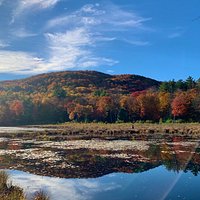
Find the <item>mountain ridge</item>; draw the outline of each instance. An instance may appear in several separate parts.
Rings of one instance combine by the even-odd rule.
[[[110,93],[115,93],[113,94],[120,93],[125,94],[137,91],[145,90],[154,87],[158,88],[161,82],[153,79],[138,75],[132,74],[128,74],[112,75],[101,72],[95,71],[84,70],[82,71],[66,71],[46,73],[41,74],[33,76],[26,78],[14,80],[8,80],[0,81],[0,91],[5,90],[10,90],[15,92],[18,91],[25,91],[31,93],[35,91],[40,92],[46,92],[56,85],[60,86],[64,89],[76,92],[80,92],[81,89],[87,93],[90,93],[96,90],[106,90]]]

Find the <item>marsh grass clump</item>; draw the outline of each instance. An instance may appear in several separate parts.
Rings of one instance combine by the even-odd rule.
[[[2,188],[7,187],[8,179],[9,179],[9,175],[4,171],[0,171],[0,188]]]
[[[0,171],[0,200],[29,200],[27,199],[26,198],[23,189],[17,186],[13,186],[9,179],[9,174],[4,171]],[[38,191],[40,192],[36,192],[31,200],[50,200],[49,196],[44,192],[42,191]]]
[[[22,189],[16,186],[12,186],[11,182],[10,184],[9,181],[9,175],[4,171],[0,171],[0,199],[3,200],[25,200],[25,198],[24,193]]]
[[[38,191],[40,192],[36,192],[33,196],[32,200],[50,200],[50,197],[43,191]]]
[[[10,186],[12,187],[8,188],[7,189],[2,191],[0,195],[0,199],[3,200],[26,200],[22,189],[16,186]]]

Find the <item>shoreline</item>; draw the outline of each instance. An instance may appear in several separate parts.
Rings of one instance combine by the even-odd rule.
[[[142,124],[122,123],[111,124],[97,123],[64,123],[66,124],[46,125],[33,125],[17,127],[7,127],[7,132],[4,126],[4,131],[0,129],[0,137],[15,138],[23,139],[22,138],[28,139],[47,140],[54,141],[80,139],[106,139],[110,140],[125,139],[145,140],[158,139],[170,139],[174,137],[180,137],[184,139],[200,139],[200,124],[196,123],[186,123],[180,124],[176,123],[170,124],[150,124],[146,123]]]

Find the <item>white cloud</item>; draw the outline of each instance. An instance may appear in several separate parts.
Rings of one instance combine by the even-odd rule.
[[[137,46],[147,46],[151,45],[151,43],[147,41],[137,40],[138,39],[135,40],[131,39],[133,40],[129,39],[125,39],[121,40],[123,41],[130,44]]]
[[[94,55],[93,50],[89,49],[95,44],[96,40],[92,37],[91,33],[86,30],[86,29],[82,27],[83,28],[79,28],[68,31],[66,33],[46,34],[46,36],[49,42],[50,54],[49,64],[48,65],[52,67],[56,70],[62,70],[68,68],[80,68],[93,67],[101,65],[112,65],[116,63],[114,60],[106,58],[98,57]]]
[[[181,37],[185,32],[185,28],[183,27],[177,27],[173,28],[169,31],[172,32],[168,34],[168,38],[171,39],[173,39]]]
[[[143,24],[151,18],[144,18],[134,12],[127,11],[113,5],[106,6],[102,6],[99,4],[88,4],[76,11],[69,13],[65,16],[61,16],[48,21],[44,30],[46,42],[44,44],[45,51],[48,52],[42,59],[32,54],[24,52],[12,51],[0,51],[0,72],[19,73],[32,73],[36,74],[51,71],[57,71],[71,69],[78,69],[105,66],[113,66],[119,62],[106,56],[98,56],[98,47],[118,40],[138,46],[144,46],[149,45],[150,42],[137,39],[137,35],[140,31],[144,32],[148,28]],[[33,7],[39,9],[45,9],[55,5],[61,0],[20,0],[19,6],[16,13],[20,14],[21,13],[28,10]],[[15,31],[15,36],[23,38],[24,37],[31,37],[37,35],[22,28]],[[126,39],[126,34],[134,36],[135,40],[130,40]]]
[[[6,0],[0,0],[0,7],[4,2]]]
[[[54,6],[59,2],[62,0],[18,0],[18,3],[16,9],[14,10],[11,22],[11,24],[14,23],[16,18],[20,16],[20,15],[25,13],[29,13],[30,9],[35,10],[40,10],[50,8]]]
[[[34,7],[32,6],[37,6],[38,8],[45,9],[53,6],[57,4],[60,0],[21,0],[20,2],[20,6],[25,9],[25,8]]]
[[[181,37],[183,33],[179,32],[175,32],[170,34],[169,33],[168,38],[172,39],[176,38]]]
[[[71,26],[75,25],[76,26],[94,26],[96,25],[104,27],[105,30],[109,29],[111,31],[113,27],[114,28],[118,30],[126,28],[134,28],[138,29],[140,28],[144,28],[144,22],[151,20],[151,18],[144,18],[137,14],[133,12],[131,12],[124,10],[119,7],[112,4],[112,5],[102,7],[98,4],[92,5],[94,4],[89,4],[84,6],[80,9],[72,13],[65,16],[61,16],[48,21],[46,29],[52,28],[58,26],[64,26],[66,27],[70,25]]]
[[[67,27],[68,26],[72,27],[77,26],[91,26],[98,25],[102,23],[101,19],[97,18],[94,17],[96,16],[84,16],[82,12],[80,10],[77,12],[73,13],[70,15],[69,15],[58,17],[48,21],[46,28],[47,29],[53,28],[57,26],[63,26]]]
[[[80,29],[76,29],[71,31],[67,31],[66,33],[46,34],[47,39],[48,39],[50,51],[50,56],[49,65],[55,69],[56,70],[60,70],[66,68],[71,68],[78,67],[79,62],[78,62],[81,58],[88,57],[90,56],[90,52],[84,48],[90,45],[88,44],[92,44],[91,38],[89,36],[86,30],[85,30],[81,28]]]
[[[118,39],[115,37],[108,37],[100,35],[98,35],[100,36],[96,35],[96,40],[99,41],[108,41],[106,42],[110,41],[114,41]]]
[[[110,5],[112,6],[108,6],[108,7],[105,14],[106,16],[107,17],[103,18],[103,22],[108,24],[109,26],[113,26],[119,30],[124,30],[124,28],[129,29],[127,28],[133,29],[131,30],[137,29],[137,30],[146,28],[144,24],[144,22],[151,20],[151,18],[145,18],[139,15],[135,12],[131,12],[126,10],[124,10],[119,7],[115,5]],[[110,12],[108,11],[111,10]],[[110,20],[107,20],[108,19]]]
[[[84,6],[81,8],[81,12],[82,11],[86,13],[95,14],[98,12],[99,14],[99,11],[94,7],[99,7],[99,4],[94,5],[92,4],[88,4]]]
[[[4,48],[10,46],[9,44],[4,41],[0,40],[0,48]]]
[[[92,43],[89,33],[83,28],[77,28],[77,29],[70,31],[65,32],[67,33],[61,33],[49,34],[51,33],[46,34],[47,37],[50,42],[50,43],[53,47],[57,46],[61,47],[72,46],[81,46],[88,45]]]
[[[24,52],[6,51],[0,51],[0,73],[17,73],[21,74],[32,71],[39,71],[39,66],[44,64],[42,60],[29,54]]]
[[[146,18],[142,17],[136,13],[121,9],[120,7],[113,5],[105,6],[101,6],[98,4],[93,5],[89,4],[84,6],[80,9],[72,13],[65,16],[61,16],[48,21],[46,26],[46,30],[53,30],[59,27],[61,27],[64,29],[79,27],[83,27],[93,34],[91,34],[96,41],[102,41],[107,42],[111,41],[118,40],[131,43],[132,45],[143,46],[149,45],[149,41],[143,41],[136,38],[136,39],[132,41],[123,38],[126,37],[126,34],[136,35],[139,33],[151,30],[143,24],[152,18]],[[120,37],[118,33],[123,33],[123,37]]]
[[[0,51],[0,73],[7,73],[30,74],[30,73],[35,74],[42,73],[50,71],[59,71],[73,68],[78,69],[98,66],[101,65],[105,65],[112,66],[118,62],[108,58],[96,56],[90,48],[95,42],[88,32],[83,28],[73,30],[62,33],[54,33],[56,34],[48,33],[46,34],[46,38],[48,43],[49,55],[47,59],[39,58],[29,53],[13,51]]]
[[[113,41],[120,40],[127,43],[138,46],[143,46],[150,45],[149,41],[144,41],[136,38],[136,40],[124,39],[124,37],[128,31],[130,35],[135,35],[136,33],[149,29],[143,24],[147,21],[152,19],[148,18],[144,18],[139,15],[135,13],[124,10],[119,7],[114,5],[104,6],[103,7],[98,4],[89,4],[84,6],[80,9],[65,16],[61,16],[48,21],[46,26],[46,30],[51,30],[53,31],[58,28],[67,29],[66,33],[47,34],[47,37],[51,40],[50,44],[52,51],[52,56],[51,63],[56,63],[55,60],[62,61],[66,61],[63,63],[68,63],[68,67],[78,66],[87,67],[92,66],[109,65],[113,65],[119,62],[108,58],[99,58],[93,55],[93,51],[92,47],[97,46],[101,42],[107,43]],[[118,33],[120,32],[124,33],[122,38]],[[67,54],[64,52],[68,52]]]
[[[15,29],[12,34],[18,37],[23,38],[36,36],[38,34],[32,33],[28,31],[24,28],[18,28],[20,29]]]

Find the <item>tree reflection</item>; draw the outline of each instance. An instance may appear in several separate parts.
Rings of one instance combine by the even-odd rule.
[[[149,143],[148,147],[140,150],[136,149],[123,150],[116,150],[113,148],[112,150],[100,149],[102,150],[90,149],[51,149],[51,151],[55,151],[58,156],[61,156],[62,159],[53,161],[50,159],[37,158],[31,159],[29,156],[24,158],[15,156],[15,154],[5,155],[1,155],[0,158],[1,163],[0,166],[3,169],[16,169],[29,172],[40,175],[70,178],[93,178],[116,172],[134,173],[138,173],[146,171],[162,165],[169,171],[180,172],[180,171],[187,172],[192,172],[195,176],[199,174],[200,170],[200,151],[198,143],[192,142],[187,142],[183,141],[179,138],[175,138],[171,141],[160,141]],[[24,144],[22,145],[14,143],[1,143],[0,148],[5,148],[15,150],[19,148],[24,148]],[[30,144],[29,146],[26,148],[30,148]]]

